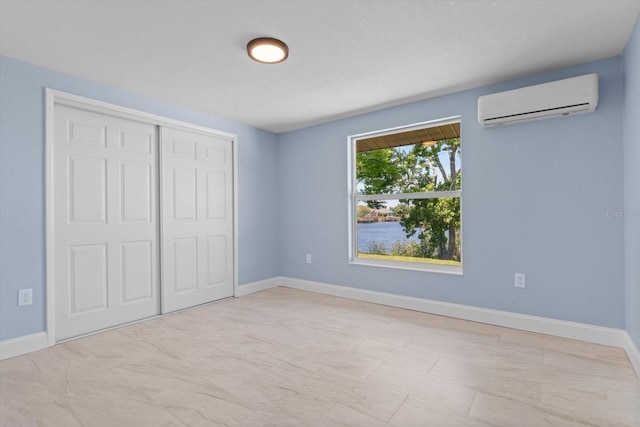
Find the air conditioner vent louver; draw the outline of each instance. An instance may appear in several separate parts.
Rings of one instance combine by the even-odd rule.
[[[483,127],[498,126],[569,115],[594,111],[598,101],[598,77],[596,73],[577,77],[479,97],[478,102],[478,120]]]

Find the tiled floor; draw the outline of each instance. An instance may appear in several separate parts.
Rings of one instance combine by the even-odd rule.
[[[640,426],[640,383],[623,350],[366,303],[284,288],[278,288],[197,308],[61,344],[51,348],[0,362],[0,425],[5,426],[236,426],[485,426]]]

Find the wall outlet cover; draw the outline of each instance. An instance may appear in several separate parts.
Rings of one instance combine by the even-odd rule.
[[[28,305],[32,304],[32,289],[30,288],[28,289],[20,289],[18,292],[18,306],[21,306]]]

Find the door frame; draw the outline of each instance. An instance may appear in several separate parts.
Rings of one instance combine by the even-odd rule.
[[[232,170],[233,183],[232,187],[233,209],[233,297],[238,296],[238,183],[237,170],[238,158],[237,135],[157,115],[126,107],[68,93],[50,88],[45,88],[45,196],[46,218],[45,226],[46,254],[46,295],[46,329],[48,346],[55,346],[55,256],[54,209],[55,205],[54,184],[54,105],[63,105],[89,111],[142,122],[160,127],[165,126],[220,136],[230,139],[232,148]],[[159,220],[158,237],[160,257],[158,261],[160,267],[158,283],[160,295],[162,299],[162,254],[162,217],[160,209],[158,215]],[[159,155],[161,139],[158,135],[158,159],[157,178],[159,181],[161,172]],[[157,209],[159,209],[161,185],[160,180],[157,185],[158,198]]]

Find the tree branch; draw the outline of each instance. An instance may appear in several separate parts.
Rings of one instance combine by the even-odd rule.
[[[450,186],[449,190],[453,190],[455,189],[457,174],[455,166],[455,156],[457,149],[457,147],[453,146],[449,154],[451,177]]]
[[[440,161],[439,156],[438,158],[437,153],[434,157],[437,165],[440,171],[443,176],[444,181],[448,180],[448,176],[443,166]]]

